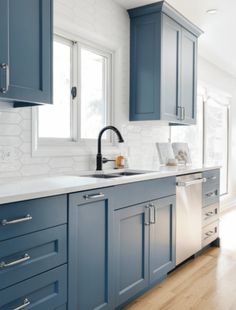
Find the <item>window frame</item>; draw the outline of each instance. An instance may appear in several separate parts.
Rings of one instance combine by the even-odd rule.
[[[95,148],[97,140],[96,138],[90,139],[81,138],[81,104],[80,106],[81,98],[81,49],[85,49],[106,58],[105,86],[106,84],[106,107],[107,111],[106,116],[106,124],[108,125],[113,124],[114,116],[113,118],[114,95],[113,91],[114,79],[114,60],[115,52],[108,48],[101,46],[100,44],[92,43],[79,37],[57,30],[54,34],[54,38],[60,42],[71,42],[72,49],[71,78],[71,87],[76,86],[77,88],[77,95],[75,99],[71,98],[71,138],[39,138],[39,124],[38,107],[32,107],[32,156],[69,156],[92,153],[95,153]],[[115,145],[111,133],[108,133],[106,138],[102,141],[109,151],[113,152]]]

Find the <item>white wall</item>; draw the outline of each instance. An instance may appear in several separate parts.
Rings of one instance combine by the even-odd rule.
[[[57,28],[98,44],[115,51],[114,100],[114,121],[116,126],[120,128],[129,147],[130,164],[136,167],[150,169],[158,168],[158,158],[154,142],[167,142],[169,137],[169,127],[156,122],[128,123],[129,101],[129,20],[127,12],[111,0],[55,0],[55,24]],[[78,173],[83,170],[91,169],[94,165],[94,155],[90,151],[87,156],[49,157],[31,157],[32,130],[31,117],[31,107],[22,109],[0,109],[0,181],[6,182],[8,178],[17,177],[21,178],[30,176]],[[236,80],[229,75],[210,64],[200,57],[199,66],[199,76],[201,80],[232,95],[232,120],[236,119]],[[228,200],[236,196],[236,172],[236,166],[231,159],[230,193]],[[231,155],[235,152],[236,146],[232,139]],[[232,138],[236,129],[236,125],[232,122]],[[12,155],[4,158],[3,149]]]

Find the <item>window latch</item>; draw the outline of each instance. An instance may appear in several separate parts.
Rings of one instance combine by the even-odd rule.
[[[77,96],[77,87],[72,87],[71,91],[72,99],[75,99]]]

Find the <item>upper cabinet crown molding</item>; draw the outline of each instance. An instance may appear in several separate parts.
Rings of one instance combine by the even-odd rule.
[[[174,20],[189,31],[193,33],[195,36],[199,37],[203,32],[200,28],[195,25],[188,19],[168,3],[165,1],[160,1],[155,3],[143,6],[128,10],[129,16],[132,18],[147,15],[154,13],[158,13],[161,12],[165,14]]]
[[[196,123],[197,101],[197,40],[202,31],[164,1],[129,10],[131,22],[130,92],[130,121],[158,120],[165,121],[174,124],[180,124],[187,125]]]
[[[2,14],[0,22],[0,101],[13,103],[15,107],[29,106],[48,103],[52,103],[52,66],[53,62],[52,57],[53,31],[53,0],[23,0],[19,1],[11,0],[1,0],[0,5],[0,10]]]

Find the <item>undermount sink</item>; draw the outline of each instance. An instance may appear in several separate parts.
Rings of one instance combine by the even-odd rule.
[[[140,175],[153,172],[154,171],[140,171],[142,170],[136,171],[127,171],[126,169],[126,171],[105,173],[96,173],[89,175],[85,175],[86,177],[99,178],[109,179],[110,178],[114,178],[128,176],[133,176]]]

